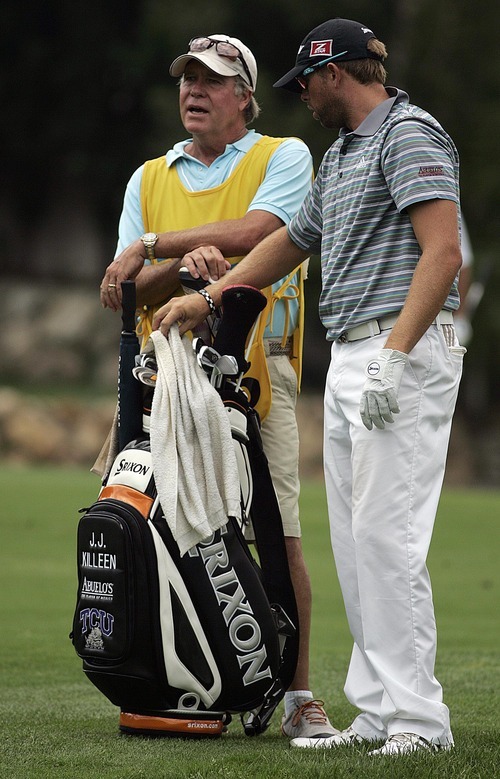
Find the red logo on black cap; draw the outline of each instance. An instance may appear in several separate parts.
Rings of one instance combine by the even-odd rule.
[[[310,57],[316,56],[327,57],[332,55],[333,40],[329,39],[330,40],[311,41],[310,48]]]

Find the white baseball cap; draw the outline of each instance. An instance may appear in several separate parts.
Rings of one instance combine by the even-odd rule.
[[[197,60],[214,72],[220,75],[232,77],[238,75],[242,78],[252,91],[255,91],[257,79],[257,66],[255,58],[249,48],[236,38],[221,34],[215,34],[207,36],[201,36],[192,39],[189,44],[189,51],[185,54],[181,55],[174,60],[169,69],[170,75],[177,77],[183,74],[187,63],[193,59]]]

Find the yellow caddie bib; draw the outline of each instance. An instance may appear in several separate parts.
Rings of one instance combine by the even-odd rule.
[[[165,156],[146,162],[144,166],[141,187],[141,207],[145,231],[158,233],[182,230],[213,222],[242,218],[264,178],[271,156],[285,139],[264,136],[247,152],[228,178],[220,185],[210,189],[190,191],[182,184],[175,165],[167,166]],[[286,301],[287,297],[299,297],[299,321],[293,336],[293,352],[290,359],[297,374],[300,387],[304,313],[302,267],[288,277],[274,294],[270,287],[263,290],[268,302],[259,317],[247,358],[252,364],[247,376],[258,379],[260,386],[260,397],[256,407],[262,421],[268,413],[271,403],[271,387],[263,343],[263,333],[272,316],[274,305],[280,299]],[[163,304],[139,309],[138,335],[142,338],[143,347],[151,332],[154,313]],[[242,256],[226,258],[232,265],[240,261]],[[291,285],[291,279],[298,272],[298,284]],[[174,295],[183,294],[180,286]]]

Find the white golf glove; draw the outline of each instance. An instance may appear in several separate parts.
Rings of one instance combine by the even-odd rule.
[[[378,429],[383,429],[386,423],[393,423],[393,414],[399,414],[398,393],[403,371],[409,359],[407,354],[396,350],[382,349],[376,359],[370,361],[365,368],[367,379],[364,385],[360,403],[360,414],[365,427],[370,431],[374,424]]]

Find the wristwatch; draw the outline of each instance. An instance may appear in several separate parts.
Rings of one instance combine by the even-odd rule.
[[[141,240],[143,243],[147,253],[147,257],[150,261],[154,261],[155,259],[154,247],[158,239],[158,234],[149,232],[141,235]]]

